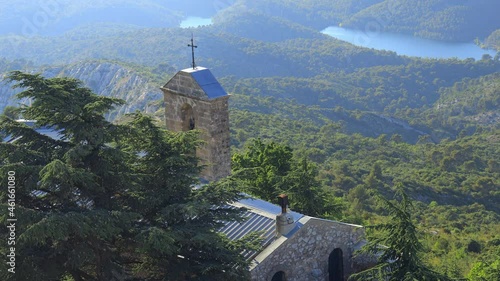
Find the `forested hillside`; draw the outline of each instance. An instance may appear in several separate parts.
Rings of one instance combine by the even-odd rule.
[[[17,0],[0,2],[0,34],[14,34],[26,36],[43,35],[59,35],[76,27],[103,22],[144,27],[177,27],[180,21],[188,15],[192,16],[211,17],[221,12],[219,18],[231,18],[231,15],[257,12],[272,17],[279,17],[318,30],[331,25],[341,25],[362,30],[394,32],[441,40],[460,42],[471,42],[477,38],[484,40],[498,28],[500,21],[496,13],[500,8],[497,0],[460,1],[432,0],[420,1],[416,4],[408,1],[371,0],[365,1],[343,0],[328,1],[324,0],[309,1],[289,0],[252,1],[248,0],[205,1],[197,0],[172,0],[167,2],[154,0],[131,1],[125,0],[115,0],[103,2],[93,1],[35,1]],[[243,17],[242,25],[248,17]]]
[[[302,38],[306,33],[297,31],[292,24],[286,22],[282,27],[271,26],[270,33],[276,27],[275,33],[288,34],[286,39],[278,42],[269,42],[237,35],[215,26],[207,26],[196,30],[196,42],[200,46],[197,52],[197,63],[210,66],[217,75],[235,75],[243,77],[280,76],[312,76],[328,71],[389,64],[400,64],[407,61],[391,52],[371,50],[354,46],[314,31]],[[165,62],[179,69],[190,65],[190,52],[186,46],[190,39],[191,33],[182,29],[124,29],[116,33],[101,32],[95,29],[81,29],[56,37],[36,37],[32,38],[0,37],[0,55],[12,60],[21,57],[39,64],[63,64],[92,59],[115,59],[141,65],[156,66],[161,63]],[[45,56],[38,56],[41,52]]]
[[[50,77],[70,76],[81,80],[83,84],[99,95],[126,100],[126,104],[106,109],[106,119],[123,124],[130,120],[123,115],[138,110],[155,117],[158,124],[163,124],[164,107],[160,88],[177,71],[191,66],[190,38],[194,34],[196,64],[209,68],[230,95],[231,143],[235,173],[256,163],[269,166],[267,171],[275,171],[273,161],[267,161],[264,156],[286,162],[279,174],[271,172],[240,179],[247,183],[249,193],[271,201],[278,192],[289,192],[293,209],[315,216],[368,225],[386,220],[387,210],[374,199],[377,193],[391,199],[397,186],[402,186],[415,203],[419,236],[426,249],[425,258],[432,268],[453,278],[468,278],[472,281],[498,281],[484,276],[494,276],[500,248],[500,153],[500,55],[485,55],[480,59],[429,59],[400,56],[393,52],[359,47],[323,34],[321,30],[332,24],[372,32],[391,32],[457,42],[475,42],[485,47],[498,49],[500,22],[497,0],[461,1],[430,0],[422,1],[357,0],[313,1],[285,0],[254,1],[250,0],[204,1],[111,0],[104,3],[93,1],[32,1],[0,1],[0,77],[5,77],[9,71],[18,70]],[[21,89],[11,90],[12,83],[4,82],[0,84],[0,111],[19,102],[11,97]],[[212,24],[196,28],[179,28],[179,23],[188,16],[212,17]],[[256,153],[263,154],[260,159],[248,159]],[[6,113],[16,114],[11,106]],[[48,22],[38,22],[46,15]]]
[[[484,39],[497,29],[500,24],[500,20],[497,15],[496,11],[500,10],[500,2],[492,0],[464,1],[452,1],[440,0],[420,1],[414,2],[401,0],[395,1],[386,0],[361,11],[351,17],[342,23],[342,25],[359,29],[372,28],[379,28],[385,31],[408,34],[426,38],[449,41],[470,42],[477,38]]]
[[[7,69],[16,70],[20,70],[24,69],[39,72],[46,77],[66,76],[75,78],[80,80],[94,92],[106,97],[120,98],[126,101],[126,104],[118,106],[108,113],[107,118],[112,120],[125,114],[139,110],[151,113],[157,111],[160,105],[156,101],[162,97],[159,87],[160,83],[174,73],[174,69],[166,65],[162,65],[154,69],[128,65],[121,63],[105,61],[91,61],[60,66],[35,68],[23,61],[8,62],[4,60],[3,63]],[[21,90],[11,88],[12,84],[3,82],[0,86],[0,108],[2,109],[7,106],[18,106],[19,102],[13,96]],[[0,79],[5,78],[1,74]],[[29,103],[26,99],[23,103]],[[157,76],[161,75],[161,80]]]
[[[374,199],[374,195],[379,193],[391,199],[396,184],[402,184],[412,199],[417,202],[418,229],[426,250],[425,259],[435,269],[453,278],[472,276],[471,280],[497,280],[491,278],[497,271],[487,266],[498,261],[500,221],[498,205],[500,198],[500,167],[498,160],[500,149],[500,133],[497,129],[435,144],[427,137],[420,137],[418,143],[413,145],[404,142],[399,133],[381,134],[376,138],[369,138],[356,134],[348,134],[352,123],[341,123],[331,122],[323,110],[294,103],[282,103],[271,98],[255,98],[234,94],[231,115],[231,133],[234,152],[235,169],[241,169],[241,157],[248,155],[261,155],[255,161],[263,161],[262,157],[279,158],[277,144],[292,148],[294,157],[289,166],[293,168],[283,175],[268,173],[253,175],[248,180],[249,186],[258,187],[247,191],[268,200],[269,189],[275,193],[286,192],[291,194],[292,208],[331,218],[364,224],[370,224],[381,219],[378,215],[385,215],[385,209]],[[269,147],[259,154],[249,153],[249,149],[255,149],[260,146],[249,138],[260,138],[268,142]],[[487,279],[477,279],[479,274],[489,274]],[[324,203],[317,206],[318,199],[323,197]],[[304,164],[303,156],[313,163]],[[301,174],[300,180],[289,181]],[[369,122],[373,126],[377,127],[377,122]],[[273,171],[265,167],[264,171]],[[306,190],[301,186],[310,186]],[[319,208],[310,208],[313,204]]]
[[[458,1],[452,2],[444,0],[431,0],[414,2],[399,0],[395,1],[385,0],[356,1],[350,0],[324,1],[300,1],[296,0],[290,1],[277,0],[269,1],[253,1],[243,0],[238,2],[257,11],[263,11],[269,14],[296,20],[302,24],[318,29],[331,25],[337,25],[372,32],[387,32],[400,33],[433,39],[460,42],[471,42],[477,38],[484,39],[497,29],[500,24],[500,20],[496,13],[500,8],[498,1],[491,0],[469,1]]]
[[[418,112],[412,112],[411,117],[415,122],[424,123],[429,127],[440,128],[452,135],[463,134],[468,134],[480,127],[493,128],[500,128],[500,72],[495,72],[497,73],[476,79],[471,79],[467,78],[462,81],[455,83],[452,88],[440,88],[440,99],[436,101],[432,108]]]
[[[0,35],[13,34],[25,36],[46,35],[59,35],[72,29],[98,23],[113,23],[123,27],[131,26],[140,27],[177,27],[181,21],[188,14],[195,16],[212,16],[218,10],[230,5],[231,1],[225,1],[223,5],[214,5],[213,1],[193,0],[169,0],[168,2],[155,0],[142,0],[138,1],[124,0],[97,1],[93,0],[81,1],[71,1],[67,0],[47,1],[39,0],[35,1],[25,0],[17,0],[13,1],[0,1]]]

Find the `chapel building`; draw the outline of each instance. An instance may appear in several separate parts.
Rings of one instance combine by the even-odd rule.
[[[263,240],[260,251],[245,251],[243,254],[252,264],[249,270],[253,281],[344,281],[352,273],[368,267],[374,261],[364,258],[354,258],[354,252],[364,244],[364,228],[361,226],[307,216],[288,209],[288,199],[286,195],[279,195],[280,206],[258,199],[250,198],[233,203],[233,207],[245,207],[247,220],[243,222],[230,222],[218,231],[226,234],[230,240],[237,240],[254,231],[262,233]],[[196,67],[181,70],[161,88],[164,94],[166,123],[168,129],[174,131],[185,131],[195,129],[200,131],[204,145],[196,150],[196,154],[201,160],[204,169],[201,176],[207,181],[214,181],[230,175],[231,167],[228,103],[229,96],[209,70],[203,67]]]

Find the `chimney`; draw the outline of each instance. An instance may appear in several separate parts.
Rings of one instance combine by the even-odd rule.
[[[281,194],[276,198],[278,198],[278,202],[282,209],[282,214],[284,214],[287,212],[286,209],[288,204],[289,206],[288,197],[286,194]]]
[[[286,235],[292,230],[295,228],[295,222],[293,216],[289,213],[287,211],[287,207],[289,204],[288,200],[288,196],[286,194],[282,194],[277,197],[282,210],[281,209],[281,213],[276,216],[276,234],[277,236],[282,235]]]

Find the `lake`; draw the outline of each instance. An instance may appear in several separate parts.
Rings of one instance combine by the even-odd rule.
[[[393,51],[400,55],[412,56],[430,58],[451,58],[455,57],[461,59],[472,58],[481,59],[482,55],[486,53],[494,57],[497,52],[490,50],[485,50],[472,43],[451,43],[414,37],[406,35],[394,34],[382,32],[365,32],[358,30],[353,30],[332,26],[320,31],[323,33],[358,46],[366,47],[381,50]]]
[[[212,24],[212,20],[211,18],[193,17],[187,17],[187,18],[183,20],[180,24],[180,27],[183,28],[189,28],[194,27],[194,28],[205,25],[210,25]]]

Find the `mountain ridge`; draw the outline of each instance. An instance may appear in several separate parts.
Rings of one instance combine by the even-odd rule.
[[[28,70],[33,73],[39,72],[43,76],[48,78],[66,76],[80,80],[83,84],[94,92],[100,95],[118,98],[125,100],[126,104],[115,109],[107,118],[113,119],[122,115],[139,110],[149,113],[153,113],[159,108],[151,102],[159,100],[162,96],[160,86],[155,87],[150,82],[152,78],[145,78],[129,67],[114,62],[92,61],[86,61],[64,66],[55,66]],[[5,80],[0,86],[0,112],[6,106],[17,106],[17,102],[14,98],[15,94],[21,91],[20,89],[11,89],[12,83],[5,83]]]

